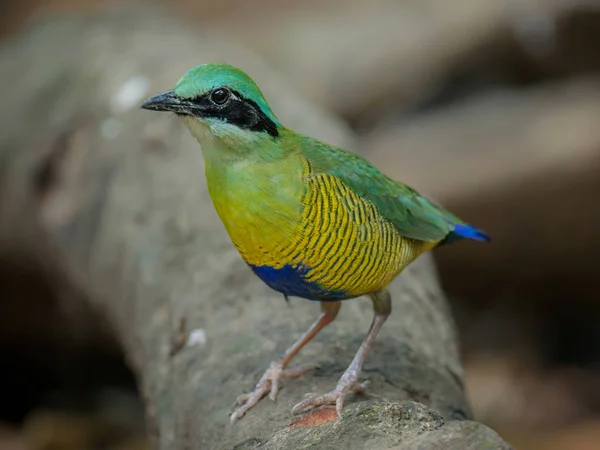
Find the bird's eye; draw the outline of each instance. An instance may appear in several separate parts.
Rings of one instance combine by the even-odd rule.
[[[218,105],[222,105],[226,103],[229,99],[230,97],[230,93],[227,89],[221,88],[214,90],[211,95],[211,101]]]

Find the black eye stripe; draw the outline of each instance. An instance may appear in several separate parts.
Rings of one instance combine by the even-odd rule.
[[[217,90],[226,88],[217,88],[206,94],[190,100],[191,113],[203,117],[211,117],[220,119],[245,129],[258,132],[265,132],[274,137],[279,137],[277,126],[260,108],[254,101],[245,98],[237,91],[228,89],[229,96],[228,100],[220,104],[213,101],[212,96]]]

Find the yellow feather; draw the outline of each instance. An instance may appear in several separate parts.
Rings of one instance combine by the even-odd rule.
[[[337,177],[327,174],[311,174],[309,163],[297,154],[294,161],[290,161],[289,170],[275,169],[267,164],[252,167],[252,175],[266,181],[272,173],[286,173],[288,178],[274,196],[273,185],[247,182],[246,186],[264,186],[253,190],[238,191],[234,198],[225,192],[212,193],[215,206],[240,254],[247,263],[257,266],[267,265],[277,269],[287,265],[295,267],[302,266],[309,268],[306,278],[307,282],[316,282],[324,288],[333,291],[345,291],[350,296],[357,296],[382,289],[401,271],[420,254],[434,247],[437,243],[419,241],[402,237],[393,224],[383,218],[373,203],[357,195]],[[207,170],[207,178],[241,176],[245,173],[243,164],[233,173],[218,173],[231,170],[232,164],[226,167]],[[209,180],[209,185],[219,185],[218,180]],[[290,183],[291,176],[303,183]],[[287,193],[284,187],[297,186]],[[267,194],[260,189],[269,190]]]

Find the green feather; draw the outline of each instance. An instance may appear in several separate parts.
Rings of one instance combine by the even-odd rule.
[[[471,226],[461,227],[465,222],[421,195],[413,189],[388,177],[360,156],[297,133],[284,127],[277,119],[255,82],[241,70],[226,64],[204,64],[191,69],[178,81],[174,89],[175,98],[164,94],[151,98],[145,107],[152,109],[182,111],[182,107],[219,87],[227,87],[246,101],[253,102],[276,126],[278,134],[274,136],[258,131],[252,131],[232,124],[226,119],[205,118],[192,111],[181,116],[205,151],[205,158],[216,167],[242,161],[253,161],[257,164],[288,158],[299,152],[308,160],[314,173],[327,173],[338,178],[358,195],[374,204],[383,218],[392,223],[402,235],[408,238],[429,242],[441,242],[452,234],[482,240],[490,239],[484,234]],[[256,113],[246,112],[248,119],[256,118]],[[261,180],[253,180],[254,184],[261,184]]]
[[[453,230],[454,224],[465,223],[449,212],[429,200],[410,187],[394,180],[383,173],[360,156],[342,149],[330,146],[309,137],[298,135],[294,140],[300,143],[301,151],[311,163],[315,171],[329,174],[337,177],[361,197],[370,201],[376,206],[382,216],[393,224],[403,236],[424,241],[435,242],[443,240]]]
[[[191,69],[183,76],[179,79],[174,88],[175,94],[181,98],[185,99],[189,99],[193,98],[220,87],[227,87],[241,94],[244,98],[253,100],[268,117],[277,125],[281,125],[277,118],[266,101],[258,86],[248,75],[238,68],[225,64],[216,64],[210,63],[197,66]]]

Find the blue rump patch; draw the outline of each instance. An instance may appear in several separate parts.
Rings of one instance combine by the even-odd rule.
[[[464,224],[455,224],[454,229],[447,237],[442,243],[451,243],[464,238],[487,242],[491,241],[491,237],[486,234],[480,230],[470,225]]]
[[[256,275],[271,288],[287,296],[292,296],[305,298],[311,300],[328,301],[341,300],[349,297],[345,291],[331,291],[324,288],[317,283],[313,282],[307,282],[305,277],[309,270],[306,266],[300,265],[296,267],[287,264],[278,270],[270,266],[256,266],[249,264]]]

